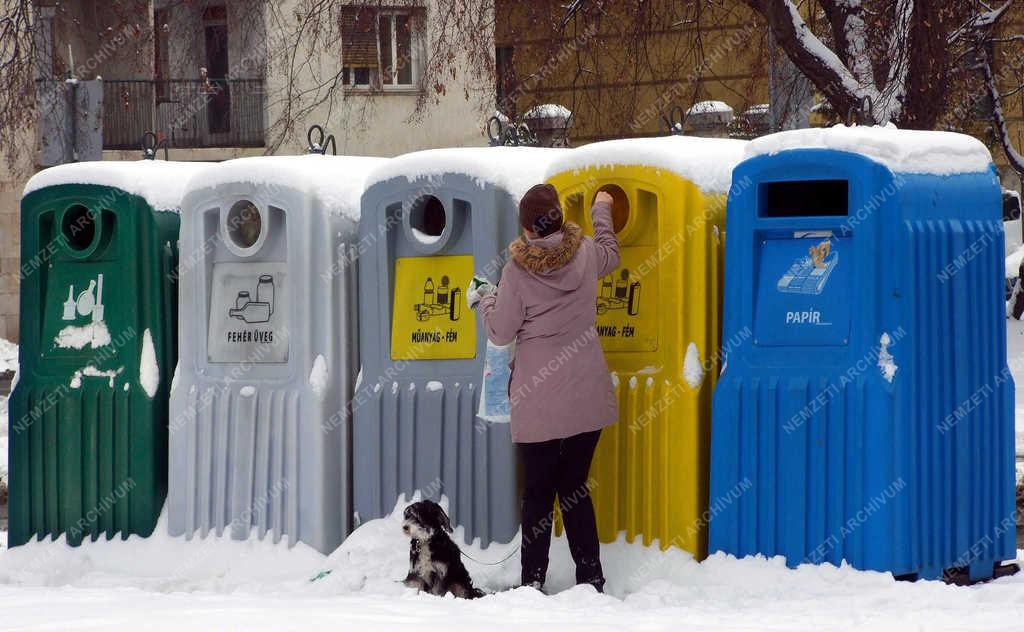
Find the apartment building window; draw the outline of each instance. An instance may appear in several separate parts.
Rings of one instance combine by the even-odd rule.
[[[227,10],[226,5],[214,5],[206,8],[203,15],[206,64],[206,75],[210,99],[207,109],[208,128],[211,133],[229,133],[231,125],[231,97],[227,80],[229,73],[229,52]]]
[[[406,8],[395,9],[348,6],[341,9],[342,37],[342,76],[344,85],[356,88],[395,89],[410,89],[416,87],[420,57],[419,39],[422,32],[423,10]]]

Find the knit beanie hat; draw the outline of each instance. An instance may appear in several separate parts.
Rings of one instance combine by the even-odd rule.
[[[522,228],[530,230],[544,237],[552,234],[561,229],[563,224],[563,216],[556,189],[551,184],[538,184],[529,189],[524,195],[519,204],[519,220]]]

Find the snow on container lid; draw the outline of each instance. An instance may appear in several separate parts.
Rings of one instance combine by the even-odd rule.
[[[568,119],[572,113],[568,108],[559,104],[549,103],[535,106],[531,108],[523,115],[523,119],[540,118],[563,118]]]
[[[481,188],[489,184],[496,185],[518,199],[532,186],[545,181],[546,168],[552,160],[577,150],[528,147],[501,147],[434,149],[414,152],[397,156],[371,173],[366,183],[367,188],[384,181],[403,176],[411,183],[419,179],[437,177],[449,174],[462,174],[474,179]]]
[[[87,184],[113,187],[141,197],[157,210],[178,211],[189,180],[196,174],[209,167],[211,163],[150,160],[132,161],[95,161],[72,163],[51,167],[36,174],[26,184],[23,195],[48,187],[72,184]]]
[[[717,113],[733,113],[733,108],[724,102],[716,100],[711,100],[707,101],[701,101],[696,103],[687,110],[686,115]]]
[[[847,126],[840,124],[833,127],[790,130],[761,137],[750,141],[745,152],[745,158],[776,154],[783,151],[797,149],[829,149],[862,155],[885,166],[895,173],[938,175],[950,175],[988,171],[992,163],[991,154],[985,145],[974,137],[953,132],[937,131],[902,130],[891,124],[884,126]]]
[[[742,160],[747,141],[730,139],[670,135],[662,137],[625,139],[596,142],[573,149],[551,162],[547,172],[548,177],[568,171],[578,171],[588,168],[617,165],[628,166],[645,166],[672,172],[694,183],[702,190],[708,192],[727,192],[730,186],[733,168]]]
[[[367,176],[373,169],[387,162],[386,158],[360,156],[341,156],[309,154],[296,156],[264,156],[233,159],[214,165],[195,176],[188,187],[193,191],[215,187],[219,185],[243,182],[258,186],[297,189],[315,196],[323,202],[326,207],[352,221],[358,221],[360,212],[360,201]]]

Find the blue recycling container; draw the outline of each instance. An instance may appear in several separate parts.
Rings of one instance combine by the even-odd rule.
[[[733,189],[728,202],[723,347],[725,369],[713,397],[709,550],[737,555],[785,555],[788,565],[828,562],[922,578],[938,578],[946,571],[968,572],[971,580],[988,578],[1001,560],[1014,558],[1014,384],[1007,368],[1003,292],[1003,233],[999,179],[982,143],[956,133],[842,127],[785,132],[754,141],[733,174]]]

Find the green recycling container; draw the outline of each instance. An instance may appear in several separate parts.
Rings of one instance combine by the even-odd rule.
[[[176,290],[180,196],[198,164],[149,161],[65,164],[39,173],[28,182],[22,201],[22,250],[20,371],[9,404],[9,547],[65,533],[69,544],[78,545],[84,537],[149,535],[155,527],[166,493],[168,383],[176,361]]]

